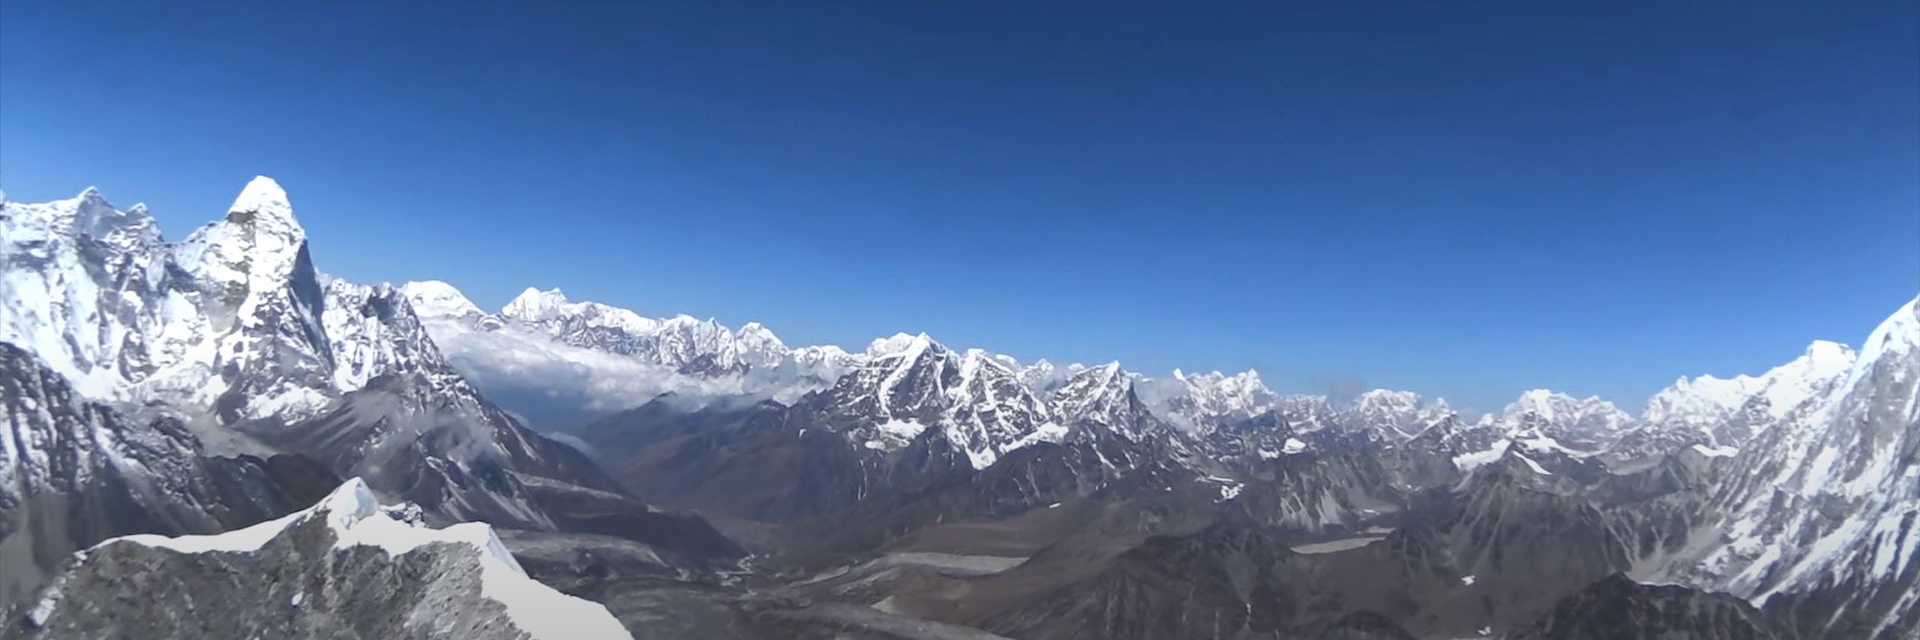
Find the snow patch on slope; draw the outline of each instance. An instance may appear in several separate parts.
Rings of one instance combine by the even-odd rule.
[[[1512,444],[1511,440],[1503,439],[1495,442],[1488,450],[1472,452],[1455,456],[1452,460],[1456,467],[1462,471],[1468,471],[1498,460],[1505,454]]]

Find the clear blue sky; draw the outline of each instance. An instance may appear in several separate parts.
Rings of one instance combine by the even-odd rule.
[[[118,203],[149,202],[173,239],[219,214],[249,176],[270,173],[289,188],[322,269],[359,281],[446,278],[489,307],[534,284],[642,310],[766,322],[790,342],[861,345],[874,336],[921,329],[948,343],[1063,361],[1116,359],[1148,372],[1258,367],[1282,390],[1317,390],[1339,381],[1411,389],[1493,409],[1533,385],[1611,397],[1632,408],[1680,374],[1757,372],[1796,356],[1815,337],[1855,343],[1920,287],[1920,4],[1909,2],[1772,3],[1280,2],[1229,4],[900,3],[680,2],[353,2],[113,3],[0,0],[0,187],[21,201],[64,197],[95,183]]]

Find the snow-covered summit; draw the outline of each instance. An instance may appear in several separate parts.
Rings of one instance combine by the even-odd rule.
[[[1392,440],[1399,441],[1409,440],[1424,430],[1442,421],[1457,416],[1443,398],[1428,404],[1419,394],[1409,391],[1375,389],[1360,394],[1351,405],[1342,411],[1340,421],[1349,429],[1381,431]]]
[[[476,321],[487,315],[459,290],[446,282],[437,280],[407,282],[399,290],[410,301],[416,313],[423,319],[450,319],[470,321]]]
[[[875,339],[870,343],[865,352],[869,357],[876,358],[898,354],[913,350],[924,350],[938,344],[925,333],[911,334],[900,332],[888,337]]]
[[[528,288],[494,314],[486,313],[450,284],[438,281],[411,282],[403,289],[439,345],[450,354],[457,368],[474,378],[511,394],[571,398],[591,415],[636,406],[666,392],[687,399],[756,396],[791,402],[808,392],[821,390],[867,359],[831,345],[791,348],[767,326],[753,321],[732,330],[711,318],[704,320],[683,314],[657,319],[614,304],[573,300],[560,289]]]
[[[1773,428],[1755,433],[1730,460],[1729,483],[1717,491],[1707,511],[1715,516],[1698,529],[1709,533],[1705,554],[1681,576],[1707,586],[1763,601],[1780,594],[1822,587],[1837,596],[1835,604],[1886,615],[1883,627],[1920,604],[1920,589],[1915,577],[1920,571],[1920,528],[1912,525],[1920,514],[1920,463],[1911,453],[1920,449],[1920,297],[1905,303],[1871,332],[1856,354],[1834,343],[1816,343],[1803,357],[1768,374],[1795,383],[1780,395],[1790,401],[1810,391],[1814,394],[1779,417]],[[1841,375],[1831,375],[1833,366],[1851,360]],[[1831,384],[1797,384],[1808,380],[1832,380]],[[1885,584],[1905,586],[1877,592]],[[1771,388],[1755,398],[1774,394]]]
[[[4,203],[0,257],[0,339],[26,347],[93,399],[156,402],[200,411],[218,405],[222,420],[273,415],[290,421],[310,414],[345,389],[335,387],[336,354],[342,347],[329,335],[321,317],[326,293],[286,193],[275,181],[261,176],[245,186],[224,216],[202,227],[177,244],[167,245],[144,206],[117,211],[96,188],[71,199],[42,204]],[[383,371],[364,371],[359,377],[369,378]]]
[[[1145,435],[1131,430],[1138,417],[1136,413],[1146,409],[1137,399],[1133,377],[1116,361],[1089,368],[1074,375],[1049,398],[1049,408],[1056,421],[1069,425],[1084,422],[1097,423],[1132,441],[1138,441]]]
[[[1063,367],[1058,366],[1046,359],[1039,359],[1031,364],[1017,368],[1017,374],[1021,381],[1041,397],[1045,397],[1057,389],[1073,376],[1087,368],[1083,364],[1073,363]]]
[[[1822,340],[1813,342],[1799,357],[1757,376],[1749,375],[1721,378],[1708,375],[1680,379],[1651,398],[1641,416],[1645,427],[1688,436],[1710,446],[1737,446],[1775,422],[1786,420],[1795,413],[1807,410],[1810,403],[1830,393],[1842,380],[1858,357],[1854,350],[1840,343]],[[1734,420],[1735,414],[1751,406],[1766,420]]]
[[[1871,373],[1858,365],[1862,363],[1875,363],[1913,357],[1916,352],[1920,352],[1920,297],[1909,301],[1897,310],[1870,334],[1857,354],[1840,346],[1841,352],[1832,354],[1819,360],[1829,366],[1820,368],[1824,371],[1844,360],[1851,368],[1847,380],[1850,387]],[[1920,406],[1909,403],[1909,411],[1920,411]],[[1815,352],[1810,348],[1809,357]],[[1834,351],[1829,348],[1821,351]]]
[[[497,455],[511,471],[570,481],[581,478],[555,464],[555,444],[536,437],[485,400],[448,362],[402,292],[386,285],[364,286],[324,276],[316,268],[285,192],[269,179],[249,183],[227,213],[175,245],[163,244],[143,208],[115,211],[97,192],[45,205],[5,204],[0,239],[0,340],[27,350],[89,400],[244,430],[241,447],[280,446],[326,461],[338,473],[364,473],[377,484],[386,480],[378,470],[408,468],[409,497],[442,516],[486,517],[534,527],[550,521],[500,483],[422,481],[426,474],[465,474],[457,463]],[[390,463],[395,455],[409,456],[416,467]],[[315,437],[325,427],[344,435]]]
[[[1533,389],[1525,392],[1492,420],[1501,433],[1513,438],[1550,437],[1570,446],[1589,451],[1597,450],[1612,442],[1635,423],[1633,416],[1619,409],[1612,403],[1598,397],[1576,398],[1567,394],[1546,389]]]
[[[784,360],[793,356],[794,352],[770,329],[758,322],[748,322],[733,333],[740,359],[750,368],[761,369],[780,367]]]
[[[1776,417],[1783,417],[1809,400],[1828,392],[1832,384],[1848,372],[1860,357],[1854,350],[1843,344],[1823,340],[1813,342],[1800,357],[1765,373],[1757,380],[1760,391],[1767,399],[1770,413]]]
[[[485,559],[483,569],[502,570],[524,577],[525,572],[496,536],[489,525],[477,522],[458,523],[441,529],[431,529],[422,524],[419,508],[408,504],[383,506],[363,479],[356,477],[347,480],[311,507],[277,519],[223,533],[172,537],[147,534],[134,535],[111,539],[95,546],[130,543],[190,553],[225,552],[256,552],[291,528],[306,522],[322,522],[333,536],[332,548],[343,549],[360,545],[378,547],[393,557],[430,544],[446,542],[466,546]]]
[[[1216,414],[1236,413],[1249,415],[1261,407],[1271,404],[1275,395],[1264,383],[1257,371],[1249,370],[1229,375],[1216,370],[1203,374],[1187,374],[1177,368],[1173,373],[1173,377],[1187,385],[1199,406],[1207,413]]]
[[[190,272],[228,288],[245,287],[245,291],[271,295],[272,288],[285,286],[294,279],[310,274],[312,266],[306,255],[306,233],[296,219],[286,192],[271,178],[260,176],[249,182],[229,208],[226,216],[195,231],[176,250],[176,259]]]
[[[983,469],[1008,452],[1039,441],[1057,441],[1065,432],[1065,428],[1052,423],[1040,398],[1018,378],[1015,366],[1008,363],[1006,358],[971,348],[961,359],[956,381],[947,391],[948,410],[940,419],[948,441],[967,454],[971,465],[977,469]]]
[[[229,208],[229,212],[247,212],[259,215],[281,218],[291,222],[293,218],[293,210],[286,191],[277,181],[267,176],[261,175],[250,180]]]
[[[501,316],[528,321],[542,321],[551,319],[563,313],[571,301],[559,288],[551,288],[543,291],[533,287],[527,287],[524,291],[506,304],[500,311]]]
[[[1139,378],[1136,390],[1140,397],[1157,415],[1189,432],[1199,433],[1209,431],[1227,421],[1244,420],[1272,408],[1279,396],[1265,386],[1258,373],[1251,370],[1229,375],[1216,370],[1195,375],[1176,368],[1168,378]]]

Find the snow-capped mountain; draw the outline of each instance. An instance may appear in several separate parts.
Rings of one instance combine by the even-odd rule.
[[[554,417],[555,427],[578,423],[670,393],[689,403],[713,398],[760,397],[791,404],[810,392],[831,393],[848,376],[836,402],[847,415],[872,419],[875,425],[854,435],[855,443],[897,450],[951,405],[969,405],[964,399],[935,402],[964,366],[962,355],[921,335],[902,333],[873,340],[863,352],[849,353],[835,346],[789,347],[761,323],[749,323],[736,330],[683,315],[658,320],[606,303],[572,301],[558,289],[527,289],[497,313],[487,314],[447,282],[422,281],[402,287],[455,367],[493,396],[554,398],[591,408],[587,412]],[[1335,408],[1323,397],[1282,395],[1267,389],[1256,372],[1188,374],[1179,370],[1163,380],[1126,372],[1127,386],[1110,376],[1121,367],[1059,366],[1042,359],[1026,365],[1004,354],[982,352],[971,371],[995,379],[1007,371],[1025,393],[996,397],[1020,405],[1037,398],[1052,418],[1034,424],[1044,428],[991,426],[970,435],[954,432],[955,441],[969,441],[972,458],[983,465],[1012,446],[1057,439],[1062,425],[1090,409],[1120,406],[1118,389],[1125,387],[1158,419],[1197,434],[1273,410],[1296,417],[1304,432],[1335,425],[1353,429],[1381,428],[1386,440],[1401,440],[1452,412],[1443,401],[1429,406],[1410,393],[1380,391],[1364,395],[1354,406]],[[1090,391],[1109,390],[1106,404]],[[1032,416],[1004,418],[1018,424]],[[1071,383],[1082,387],[1060,394]],[[921,361],[929,351],[938,357]]]
[[[875,340],[866,351],[866,364],[842,377],[827,393],[832,411],[852,417],[868,417],[906,421],[934,422],[948,406],[948,390],[957,384],[961,359],[956,354],[923,333],[916,335],[899,334],[889,338]]]
[[[414,308],[416,314],[423,322],[436,321],[466,323],[480,326],[493,316],[483,311],[456,288],[444,281],[430,280],[408,282],[401,286],[400,290]]]
[[[950,393],[950,407],[940,421],[947,440],[968,453],[970,463],[976,468],[988,467],[1001,455],[1036,441],[1057,441],[1065,432],[1065,427],[1051,420],[1045,406],[1032,390],[1020,381],[1015,370],[1006,363],[979,350],[970,350],[962,357],[956,382]]]
[[[1456,414],[1444,399],[1426,404],[1419,395],[1413,392],[1376,389],[1360,394],[1343,413],[1341,421],[1351,429],[1381,430],[1393,441],[1407,441],[1435,424]]]
[[[1226,377],[1216,372],[1202,376],[1176,374],[1177,386],[1154,380],[1146,384],[1157,397],[1153,405],[1156,414],[1175,416],[1174,422],[1197,426],[1194,437],[1204,455],[1233,467],[1248,468],[1260,462],[1322,449],[1338,449],[1359,442],[1379,449],[1406,445],[1439,425],[1457,426],[1458,414],[1442,399],[1430,403],[1412,392],[1377,389],[1362,394],[1341,407],[1322,395],[1277,394],[1263,387],[1254,371]],[[1444,475],[1452,475],[1451,463],[1432,463],[1446,467]],[[1431,433],[1426,440],[1439,440],[1443,434]]]
[[[1315,432],[1330,429],[1344,429],[1348,426],[1341,409],[1324,395],[1290,394],[1278,397],[1270,412],[1286,420],[1297,432],[1304,433]],[[1365,423],[1353,425],[1364,429]]]
[[[1256,372],[1189,374],[1177,370],[1171,378],[1154,379],[1127,372],[1116,363],[1098,367],[1058,366],[1042,359],[1028,365],[1002,354],[963,355],[922,335],[902,333],[872,341],[863,352],[851,354],[831,346],[789,348],[762,325],[751,323],[737,331],[686,316],[658,320],[607,304],[572,301],[558,290],[528,289],[498,313],[486,314],[450,285],[430,280],[403,287],[456,368],[491,394],[506,397],[564,398],[602,413],[638,405],[667,392],[687,402],[738,396],[769,398],[791,404],[813,390],[833,398],[827,402],[856,446],[896,451],[936,423],[978,469],[1007,452],[1037,442],[1058,441],[1072,422],[1085,419],[1117,426],[1122,437],[1133,438],[1131,411],[1142,409],[1156,419],[1199,434],[1273,410],[1288,416],[1297,431],[1310,432],[1329,427],[1379,430],[1384,441],[1402,440],[1453,413],[1443,401],[1429,405],[1411,393],[1375,391],[1346,407],[1335,407],[1323,397],[1284,395],[1268,390]],[[592,419],[591,413],[555,418],[560,425]],[[1001,404],[991,413],[968,408]],[[948,397],[958,388],[975,397]]]
[[[1705,376],[1680,379],[1651,398],[1641,416],[1644,427],[1670,432],[1690,434],[1709,447],[1737,447],[1754,435],[1742,427],[1766,427],[1765,421],[1755,424],[1734,420],[1735,414],[1752,405],[1773,420],[1784,420],[1809,403],[1828,395],[1852,367],[1857,354],[1847,346],[1825,340],[1812,343],[1801,357],[1758,376],[1743,375],[1728,379]]]
[[[448,363],[401,291],[387,285],[361,286],[319,273],[285,191],[269,177],[249,181],[225,215],[176,244],[165,243],[143,207],[118,212],[95,190],[48,204],[0,203],[0,271],[8,285],[0,293],[0,340],[30,352],[90,400],[108,402],[130,411],[177,416],[226,449],[295,452],[320,460],[342,475],[366,475],[376,487],[420,503],[438,520],[481,519],[519,527],[552,528],[560,524],[548,498],[560,487],[614,493],[619,488],[579,452],[533,432],[485,398]],[[443,292],[430,298],[436,311],[457,313],[461,297]]]
[[[487,314],[453,286],[441,281],[419,281],[401,287],[455,367],[490,394],[513,398],[547,397],[574,410],[566,413],[528,412],[554,427],[572,427],[594,416],[640,405],[658,395],[670,392],[690,401],[703,398],[765,397],[790,402],[811,391],[823,389],[866,359],[833,346],[790,347],[760,323],[748,323],[736,330],[683,315],[655,319],[611,304],[572,301],[558,289],[527,289],[496,313]]]
[[[1085,369],[1084,365],[1075,363],[1060,367],[1045,359],[1040,359],[1028,365],[1016,367],[1020,381],[1036,394],[1044,396],[1065,384],[1067,380]]]
[[[330,288],[309,257],[305,236],[280,185],[261,176],[248,183],[224,217],[197,230],[180,244],[166,244],[143,206],[118,212],[93,188],[75,198],[38,205],[5,202],[0,267],[8,286],[0,299],[0,340],[29,349],[89,397],[131,402],[158,402],[184,409],[204,410],[222,422],[267,418],[288,421],[315,415],[332,399],[377,375],[421,373],[436,363],[419,359],[424,347],[379,336],[333,335],[327,326],[328,295],[356,296],[345,286]]]
[[[1145,574],[1166,611],[1251,617],[1262,600],[1231,584],[1244,541],[1354,533],[1362,550],[1323,565],[1345,577],[1391,574],[1406,583],[1326,592],[1335,600],[1366,592],[1418,629],[1453,635],[1518,629],[1523,616],[1614,572],[1738,595],[1806,637],[1909,638],[1920,603],[1920,313],[1908,302],[1855,350],[1828,341],[1759,376],[1681,378],[1633,416],[1608,401],[1537,389],[1477,421],[1413,392],[1376,389],[1347,402],[1271,391],[1256,372],[1143,376],[1118,364],[1063,366],[941,344],[925,334],[896,333],[853,354],[834,346],[790,347],[763,324],[730,327],[684,315],[660,318],[533,288],[491,313],[444,281],[362,286],[320,273],[283,189],[266,177],[250,182],[222,218],[169,245],[143,206],[118,211],[95,190],[47,204],[0,203],[0,406],[10,431],[0,443],[0,598],[15,598],[47,575],[66,552],[118,534],[214,532],[283,513],[320,477],[359,476],[372,488],[418,504],[422,521],[477,520],[554,537],[553,566],[570,567],[565,535],[625,536],[616,546],[703,571],[744,570],[747,551],[696,516],[656,511],[634,496],[722,513],[802,571],[856,557],[864,561],[923,544],[1076,561],[1133,557],[1093,584],[1100,608],[1132,597]],[[258,557],[175,555],[165,542],[111,548],[80,559],[41,622],[50,636],[112,633],[69,616],[120,597],[131,567],[158,564],[320,583],[285,618],[311,632],[372,604],[350,585],[392,578],[392,563],[307,537],[353,538],[355,527],[413,528],[371,516],[368,499],[335,496],[338,505],[251,534],[256,550],[321,559],[339,571],[316,578]],[[1193,608],[1194,579],[1138,550],[1191,543],[1217,556],[1218,600]],[[543,402],[606,417],[572,433],[577,448],[539,434],[495,400],[529,414]],[[383,559],[478,581],[485,596],[491,568],[405,548]],[[1021,629],[1075,629],[1056,607],[1020,608]],[[1319,562],[1275,554],[1289,585],[1317,584]],[[444,614],[451,605],[428,585],[388,602]],[[242,604],[277,607],[281,584],[247,584]],[[1275,632],[1319,628],[1318,613],[1268,621]],[[224,597],[231,584],[188,583],[188,597]],[[177,610],[155,605],[142,623],[178,625]],[[1690,611],[1754,613],[1716,600],[1684,605]],[[1631,589],[1589,603],[1660,600]],[[1179,538],[1231,518],[1219,539]],[[221,630],[253,630],[242,606]],[[460,604],[452,619],[494,621]],[[333,529],[293,530],[353,513]],[[1086,603],[1085,592],[1060,592],[1055,603]],[[1345,609],[1330,600],[1298,611]]]
[[[118,390],[128,382],[152,376],[159,365],[183,348],[180,344],[201,331],[187,323],[198,316],[177,318],[181,325],[168,332],[157,331],[175,319],[169,308],[192,308],[186,291],[171,291],[166,246],[145,207],[139,204],[126,211],[116,210],[96,189],[90,188],[74,198],[36,205],[0,200],[0,275],[8,303],[0,309],[0,340],[34,350],[46,364],[70,380],[84,394],[99,396]],[[145,335],[168,335],[165,344],[148,344]],[[86,268],[91,264],[107,267],[96,274]]]
[[[1388,443],[1403,442],[1429,427],[1457,413],[1442,399],[1430,403],[1413,392],[1382,389],[1369,390],[1345,404],[1336,404],[1324,395],[1279,394],[1266,387],[1255,370],[1229,375],[1217,371],[1192,375],[1176,369],[1170,378],[1141,380],[1141,395],[1158,416],[1207,440],[1250,435],[1235,425],[1272,412],[1296,435],[1330,429],[1367,435]]]
[[[1850,623],[1872,628],[1859,637],[1875,637],[1889,629],[1915,629],[1920,620],[1920,536],[1920,298],[1901,307],[1869,335],[1856,355],[1832,343],[1816,344],[1805,357],[1780,369],[1815,372],[1761,387],[1754,400],[1780,398],[1790,407],[1774,427],[1757,432],[1732,459],[1724,481],[1707,505],[1710,526],[1701,533],[1707,550],[1698,561],[1674,569],[1681,579],[1777,606],[1775,599],[1802,610],[1803,632],[1823,637]],[[1849,360],[1847,371],[1830,384],[1823,363],[1834,365]],[[1830,388],[1826,394],[1807,396],[1802,390]]]
[[[711,319],[703,321],[684,315],[663,319],[645,318],[630,310],[594,302],[572,302],[558,289],[540,291],[530,288],[503,307],[498,317],[506,322],[541,331],[564,344],[609,352],[672,368],[682,373],[700,376],[715,376],[741,373],[752,367],[776,366],[789,354],[786,345],[758,324],[745,326],[737,334]]]
[[[223,533],[180,537],[141,535],[110,539],[79,554],[29,611],[25,638],[161,637],[412,638],[632,638],[628,632],[602,605],[563,594],[531,579],[486,524],[464,523],[441,529],[426,529],[413,505],[381,506],[365,482],[352,478],[310,508],[267,522]]]
[[[900,334],[875,340],[866,352],[866,363],[841,379],[817,399],[818,409],[854,441],[870,449],[890,453],[905,448],[929,428],[934,428],[947,445],[964,454],[973,469],[984,469],[1008,453],[1040,442],[1060,442],[1081,425],[1094,425],[1136,443],[1163,428],[1134,394],[1134,378],[1116,364],[1080,369],[1043,396],[1021,380],[1021,369],[1007,358],[974,349],[961,356],[925,335]]]
[[[1140,386],[1142,394],[1163,418],[1191,432],[1203,432],[1228,421],[1248,419],[1274,406],[1279,397],[1260,381],[1258,372],[1250,371],[1229,375],[1217,371],[1201,374],[1188,374],[1176,368],[1170,378],[1147,381]]]
[[[319,322],[331,346],[330,352],[334,363],[330,378],[334,389],[345,391],[363,389],[379,377],[416,377],[435,393],[472,400],[478,393],[449,366],[399,291],[387,284],[365,286],[323,276],[324,300]]]
[[[1336,407],[1321,396],[1279,395],[1265,386],[1257,372],[1189,374],[1178,370],[1169,378],[1150,378],[1126,371],[1116,363],[1095,367],[1073,364],[1061,367],[1042,359],[1026,365],[1009,356],[987,352],[964,356],[922,334],[902,333],[873,340],[864,351],[852,354],[833,346],[788,347],[763,325],[752,322],[735,331],[684,315],[659,320],[603,303],[573,301],[558,289],[527,289],[497,313],[487,314],[450,284],[427,280],[402,287],[455,367],[491,395],[529,399],[519,409],[563,428],[667,394],[695,404],[714,398],[758,397],[791,404],[816,391],[834,398],[825,403],[849,425],[848,436],[855,445],[894,452],[937,423],[979,469],[1010,450],[1038,442],[1058,441],[1072,421],[1087,419],[1118,426],[1122,438],[1135,418],[1125,413],[1142,408],[1155,419],[1198,435],[1275,410],[1287,416],[1295,432],[1310,432],[1329,427],[1378,431],[1384,441],[1400,441],[1454,413],[1443,401],[1429,404],[1410,392],[1373,391],[1348,406]],[[540,410],[547,404],[585,405],[590,410],[557,416]],[[966,409],[967,415],[953,416],[960,408],[1004,404],[994,412]],[[958,387],[976,397],[948,397]]]
[[[1543,389],[1534,389],[1524,393],[1497,416],[1489,416],[1485,419],[1510,438],[1551,438],[1568,447],[1583,451],[1598,451],[1618,438],[1634,423],[1634,418],[1611,403],[1597,397],[1578,399],[1566,394]]]
[[[1152,434],[1142,430],[1153,417],[1135,392],[1134,378],[1115,361],[1104,365],[1089,368],[1073,376],[1049,397],[1049,409],[1059,423],[1068,424],[1091,422],[1101,425],[1130,441],[1137,442]]]
[[[1442,457],[1458,472],[1467,472],[1500,459],[1516,446],[1557,456],[1583,459],[1607,454],[1640,424],[1633,416],[1597,397],[1582,399],[1541,388],[1527,391],[1498,414],[1488,414],[1469,424],[1441,402],[1415,420],[1418,431],[1400,447],[1405,455],[1417,457]],[[1650,453],[1656,457],[1684,447],[1684,442]],[[1421,470],[1421,475],[1432,477],[1433,469]]]
[[[1044,398],[1020,382],[1016,362],[977,350],[959,354],[925,335],[902,334],[874,341],[865,352],[865,363],[828,388],[789,406],[766,402],[744,407],[722,404],[693,408],[668,396],[591,424],[578,434],[609,463],[617,477],[653,500],[685,507],[688,495],[703,495],[702,505],[733,516],[783,523],[830,515],[854,519],[877,536],[935,522],[938,517],[1000,517],[1090,491],[1126,472],[1164,462],[1184,465],[1192,449],[1176,429],[1155,418],[1133,392],[1134,377],[1115,365],[1082,370]]]

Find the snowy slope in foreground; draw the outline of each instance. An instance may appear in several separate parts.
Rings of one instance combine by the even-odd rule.
[[[1920,298],[1908,302],[1874,330],[1830,392],[1788,412],[1779,424],[1763,429],[1730,460],[1729,477],[1705,507],[1714,517],[1703,530],[1710,544],[1698,564],[1679,566],[1679,578],[1772,605],[1773,598],[1813,593],[1805,608],[1821,623],[1802,629],[1815,637],[1833,636],[1835,620],[1860,619],[1881,631],[1920,622],[1920,489]]]
[[[362,635],[391,634],[396,637],[631,638],[617,620],[600,605],[559,593],[530,579],[485,523],[464,523],[433,530],[418,524],[419,510],[409,505],[382,507],[362,480],[350,479],[314,507],[274,520],[222,534],[174,537],[139,535],[111,539],[76,555],[74,564],[45,592],[27,618],[41,637],[93,637],[118,631],[160,629],[190,617],[190,628],[227,637],[333,637],[349,626]],[[144,607],[128,610],[128,593],[143,589],[151,595],[139,599]],[[221,602],[220,611],[194,610],[194,602]],[[185,594],[184,611],[171,600]]]

